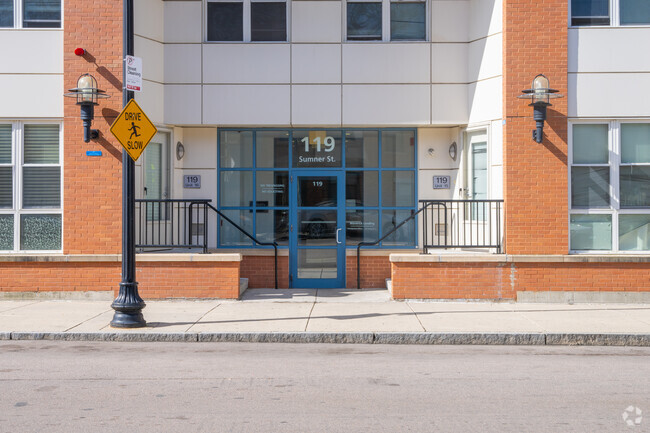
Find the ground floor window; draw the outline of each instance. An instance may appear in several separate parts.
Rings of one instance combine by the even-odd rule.
[[[585,123],[571,123],[570,184],[570,248],[574,251],[650,252],[650,123],[630,121],[605,121]]]
[[[300,237],[300,242],[325,243],[330,239],[339,242],[343,239],[350,248],[362,241],[375,241],[411,215],[416,208],[416,131],[412,129],[307,129],[281,130],[219,129],[219,207],[226,215],[262,241],[275,241],[284,246],[291,244],[292,232]],[[416,225],[412,222],[404,226],[381,243],[380,247],[402,247],[415,245]],[[252,241],[222,220],[219,225],[219,246],[252,246]],[[339,208],[345,216],[340,225],[334,219]],[[293,181],[305,183],[299,186]],[[313,179],[308,176],[317,172]]]
[[[25,122],[0,122],[0,251],[58,251],[62,250],[61,149],[61,125],[57,123],[48,124]]]

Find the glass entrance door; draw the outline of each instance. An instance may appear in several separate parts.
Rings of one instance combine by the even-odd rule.
[[[344,192],[344,172],[311,170],[308,172],[294,171],[291,179],[292,201],[291,224],[290,271],[291,287],[300,288],[341,288],[345,286]]]

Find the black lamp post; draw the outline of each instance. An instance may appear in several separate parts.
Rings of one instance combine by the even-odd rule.
[[[75,97],[80,108],[80,116],[83,122],[84,130],[84,142],[88,143],[92,139],[98,138],[99,132],[95,129],[91,129],[92,121],[94,118],[94,106],[98,104],[97,100],[100,98],[107,98],[110,96],[105,94],[105,91],[98,89],[96,80],[91,74],[84,74],[79,77],[76,88],[71,89],[63,96],[70,97]]]
[[[532,99],[531,105],[534,109],[534,113],[533,118],[536,123],[536,130],[531,131],[533,138],[537,143],[541,143],[543,140],[543,128],[547,113],[547,107],[553,105],[548,101],[552,98],[560,98],[564,96],[557,93],[558,91],[550,87],[548,78],[541,73],[534,78],[531,88],[522,91],[523,94],[518,97],[522,99]]]

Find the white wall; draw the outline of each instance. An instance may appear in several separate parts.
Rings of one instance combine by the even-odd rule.
[[[143,68],[143,91],[135,93],[135,98],[152,122],[159,125],[164,124],[165,82],[165,47],[163,43],[164,23],[164,9],[162,0],[136,0],[134,4],[134,55],[142,58]]]

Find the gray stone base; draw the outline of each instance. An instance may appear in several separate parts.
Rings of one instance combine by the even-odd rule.
[[[98,301],[112,301],[115,297],[113,291],[41,291],[37,292],[0,292],[0,300],[75,300]]]
[[[650,303],[650,292],[615,292],[577,291],[573,292],[569,291],[546,291],[542,292],[532,291],[517,291],[517,302],[526,303],[566,303],[570,304],[577,303]]]

